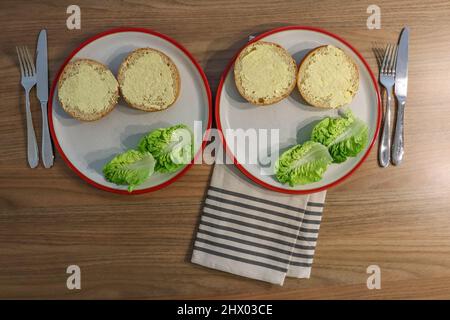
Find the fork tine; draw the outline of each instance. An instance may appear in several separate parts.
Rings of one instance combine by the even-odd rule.
[[[31,67],[32,75],[35,75],[36,73],[34,63],[30,53],[27,46],[25,46],[25,50],[28,58],[29,63]]]
[[[395,49],[394,45],[391,45],[391,48],[389,54],[389,55],[388,72],[391,73],[393,72],[393,67],[394,55]]]
[[[32,66],[30,62],[30,60],[27,53],[27,49],[26,46],[23,46],[23,56],[28,68],[28,72],[29,70],[28,76],[33,76],[33,71]]]
[[[393,74],[395,71],[395,64],[397,46],[393,44],[392,49],[390,63],[390,72]]]
[[[388,58],[388,54],[390,47],[390,45],[388,44],[385,49],[384,54],[384,56],[381,68],[382,73],[385,73],[386,71],[386,63]]]
[[[19,47],[20,55],[22,62],[22,63],[24,67],[24,71],[25,77],[31,76],[30,75],[29,67],[25,58],[25,54],[23,46]]]
[[[26,68],[27,74],[27,76],[30,76],[31,75],[31,71],[30,67],[26,58],[26,55],[24,47],[22,45],[21,49],[22,53],[22,60]]]
[[[390,55],[391,50],[392,46],[390,43],[388,46],[388,48],[386,52],[386,57],[385,72],[389,72]]]
[[[395,45],[394,55],[393,68],[392,68],[394,75],[396,72],[396,67],[398,52],[398,45]]]
[[[16,45],[16,49],[18,57],[20,67],[21,77],[24,77],[24,67],[22,63],[21,55],[20,54],[19,49]]]
[[[28,72],[28,75],[29,77],[33,75],[31,66],[26,52],[26,47],[24,46],[22,46],[23,58],[26,64]]]
[[[391,69],[390,70],[391,65],[392,51],[392,45],[389,45],[389,50],[387,54],[386,73],[390,73]]]

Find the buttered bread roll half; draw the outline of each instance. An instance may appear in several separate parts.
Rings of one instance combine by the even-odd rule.
[[[268,105],[273,104],[283,99],[289,95],[295,87],[297,70],[296,64],[293,58],[284,48],[277,44],[263,41],[258,41],[249,45],[242,50],[235,61],[234,72],[236,86],[241,95],[249,102],[256,105]]]
[[[176,100],[180,91],[180,78],[178,70],[176,66],[168,56],[158,50],[150,48],[141,48],[133,51],[123,61],[119,68],[118,75],[118,79],[122,95],[127,103],[132,107],[146,111],[160,111],[165,109],[172,105]]]
[[[354,61],[342,50],[331,45],[321,46],[311,51],[303,60],[300,65],[298,73],[297,85],[300,93],[306,102],[313,106],[321,108],[338,108],[350,103],[358,90],[359,84],[359,73],[358,68]]]
[[[63,109],[74,118],[85,121],[92,121],[100,119],[110,112],[114,108],[118,101],[119,95],[119,88],[117,80],[109,69],[102,64],[96,61],[88,59],[80,59],[71,62],[66,65],[58,81],[58,99]]]

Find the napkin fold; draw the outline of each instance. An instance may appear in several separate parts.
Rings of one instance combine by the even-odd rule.
[[[246,177],[233,164],[220,164],[216,163],[208,190],[192,254],[191,262],[207,267],[254,279],[260,280],[275,284],[282,285],[286,276],[309,279],[326,195],[326,191],[305,195],[292,195],[271,191],[256,184]],[[222,156],[220,150],[218,158]]]

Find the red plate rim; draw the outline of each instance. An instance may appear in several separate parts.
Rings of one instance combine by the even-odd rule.
[[[229,63],[222,74],[218,88],[215,101],[215,118],[222,142],[228,155],[236,166],[243,174],[256,183],[266,188],[277,192],[291,194],[306,194],[318,192],[326,190],[339,184],[352,175],[361,165],[370,153],[376,139],[377,139],[381,121],[381,101],[379,89],[376,79],[372,71],[366,61],[359,52],[352,45],[342,38],[328,31],[319,28],[306,26],[286,26],[273,29],[258,35],[242,47],[236,54]],[[229,148],[225,140],[220,119],[220,100],[224,82],[239,53],[250,44],[254,42],[262,39],[272,34],[289,30],[308,30],[324,34],[336,39],[345,45],[353,51],[363,63],[370,76],[377,95],[378,112],[376,130],[373,138],[366,152],[358,163],[346,174],[333,182],[319,188],[304,190],[294,190],[277,187],[269,184],[257,178],[244,168],[237,160]]]
[[[212,124],[212,114],[213,110],[212,101],[212,96],[208,80],[203,70],[199,64],[189,51],[175,40],[165,35],[147,28],[121,27],[108,30],[97,34],[89,38],[74,50],[66,59],[59,69],[51,87],[48,109],[48,117],[49,127],[53,142],[61,157],[64,161],[78,176],[91,185],[102,190],[114,193],[131,195],[147,193],[161,189],[173,183],[185,174],[191,167],[195,161],[201,154],[207,142],[207,136]],[[82,48],[96,40],[109,35],[124,32],[138,32],[150,34],[166,40],[178,48],[187,56],[197,69],[201,76],[207,93],[208,101],[208,122],[203,139],[201,147],[191,162],[176,175],[167,181],[156,186],[151,187],[130,192],[126,190],[119,190],[102,185],[94,181],[86,176],[69,160],[59,144],[54,128],[52,116],[53,104],[53,96],[60,76],[65,66]]]

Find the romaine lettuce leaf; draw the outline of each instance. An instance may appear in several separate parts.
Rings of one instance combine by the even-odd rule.
[[[359,154],[366,146],[368,142],[368,127],[364,122],[354,116],[350,110],[348,110],[340,117],[328,117],[319,122],[313,129],[311,139],[312,140],[320,143],[327,147],[330,153],[333,158],[333,162],[338,163],[344,162],[349,157],[353,157]]]
[[[149,177],[153,174],[155,163],[153,156],[148,152],[142,152],[135,150],[129,150],[114,157],[109,163],[104,166],[103,171],[105,178],[109,181],[119,185],[128,185],[128,191],[131,192],[136,186],[141,184]]]
[[[319,181],[322,177],[328,166],[333,160],[326,147],[319,143],[311,141],[306,142],[295,146],[286,151],[280,156],[275,165],[275,173],[278,180],[282,183],[287,183],[291,186],[294,186],[298,184],[306,184]]]
[[[186,125],[181,124],[170,127],[158,129],[151,132],[142,138],[139,144],[139,150],[146,152],[150,152],[156,160],[155,171],[169,173],[177,170],[186,164],[190,163],[193,157],[193,140],[191,132]]]

